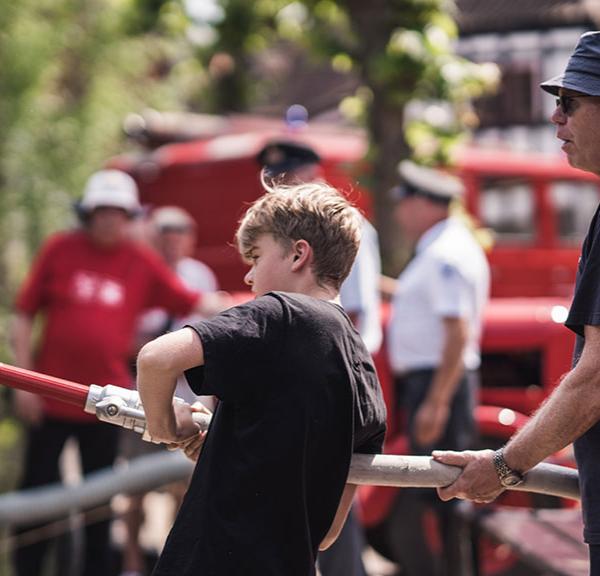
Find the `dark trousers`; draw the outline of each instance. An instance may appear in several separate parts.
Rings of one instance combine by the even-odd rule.
[[[21,489],[31,488],[60,481],[59,458],[67,439],[73,437],[78,441],[82,468],[84,474],[113,465],[116,456],[119,428],[108,424],[63,422],[54,420],[47,420],[41,425],[29,430]],[[85,531],[85,552],[83,564],[83,576],[106,576],[110,569],[110,519],[87,525]],[[44,539],[24,546],[17,545],[14,555],[14,563],[17,576],[39,576],[42,572],[42,568],[50,540]],[[16,534],[23,534],[40,526],[21,526]]]
[[[318,558],[318,562],[319,570],[323,576],[367,576],[362,559],[362,552],[365,546],[364,536],[362,527],[359,522],[353,509],[351,509],[343,528],[336,542],[328,549],[319,553]]]
[[[455,512],[457,501],[441,502],[432,489],[401,489],[394,511],[402,520],[397,527],[395,547],[407,576],[463,576],[469,573],[467,566],[470,561],[468,541],[468,532]],[[466,372],[461,379],[453,398],[448,422],[442,437],[432,445],[425,446],[418,445],[414,436],[414,419],[429,390],[435,369],[423,369],[406,374],[395,379],[396,397],[400,398],[407,417],[409,438],[411,453],[415,455],[429,455],[433,449],[465,450],[473,447],[476,437],[476,426],[474,418],[474,411],[478,386],[478,373]],[[433,541],[437,541],[441,546],[441,555],[432,554]],[[433,513],[436,523],[427,522],[426,518]],[[437,526],[437,534],[431,535],[431,525]]]
[[[589,545],[590,567],[590,576],[600,576],[600,545]]]

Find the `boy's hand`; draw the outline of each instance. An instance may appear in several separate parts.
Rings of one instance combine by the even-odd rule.
[[[198,425],[193,421],[192,416],[194,412],[212,415],[212,412],[205,407],[201,402],[196,402],[191,406],[184,404],[174,405],[174,409],[177,422],[177,438],[182,438],[168,444],[169,450],[181,449],[190,460],[197,461],[206,437],[206,431],[201,431]]]
[[[170,446],[174,446],[178,449],[180,449],[185,453],[186,457],[195,462],[198,460],[201,451],[207,434],[206,432],[199,432],[198,434],[183,442],[178,444],[169,446],[169,449],[175,449]]]

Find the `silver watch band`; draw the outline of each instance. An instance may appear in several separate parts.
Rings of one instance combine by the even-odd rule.
[[[523,479],[523,474],[516,470],[511,469],[506,462],[504,456],[503,449],[501,448],[494,452],[493,459],[494,466],[500,482],[504,486],[512,486],[520,484]]]

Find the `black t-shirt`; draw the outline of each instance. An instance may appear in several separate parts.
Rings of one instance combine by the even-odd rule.
[[[566,323],[566,326],[575,332],[577,336],[573,358],[573,366],[577,363],[583,349],[584,341],[584,325],[600,325],[600,235],[599,208],[592,219],[588,233],[584,242],[578,268],[574,297]],[[600,545],[600,423],[597,423],[578,439],[574,443],[576,459],[579,471],[579,480],[583,506],[584,530],[585,542],[594,545]]]
[[[270,293],[246,304],[231,309],[210,320],[193,325],[204,347],[204,364],[185,373],[189,383],[196,394],[217,395],[219,402],[189,488],[154,574],[158,576],[307,576],[315,574],[314,564],[319,544],[330,528],[345,484],[352,452],[377,453],[382,449],[385,430],[385,407],[372,361],[352,323],[339,306],[302,295],[283,293]]]

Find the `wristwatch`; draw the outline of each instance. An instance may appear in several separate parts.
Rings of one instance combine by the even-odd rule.
[[[516,486],[522,483],[524,478],[523,474],[518,471],[511,469],[507,464],[504,458],[503,450],[499,449],[494,452],[493,459],[493,463],[501,485],[508,488]]]

